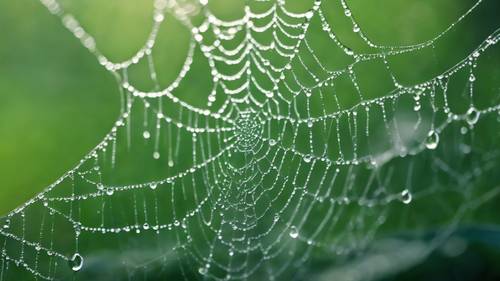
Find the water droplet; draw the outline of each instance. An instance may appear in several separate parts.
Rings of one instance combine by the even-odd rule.
[[[405,204],[409,204],[412,200],[412,196],[411,192],[407,189],[406,189],[402,191],[400,195],[400,200]]]
[[[309,120],[307,124],[307,125],[309,128],[313,127],[313,123],[312,120]]]
[[[203,275],[207,274],[208,271],[207,268],[204,267],[200,267],[198,271],[199,271],[199,273]]]
[[[291,238],[296,239],[299,235],[299,233],[296,227],[294,226],[293,225],[290,229],[290,233],[289,234]]]
[[[143,134],[144,139],[149,139],[150,137],[151,136],[149,131],[144,131]]]
[[[159,13],[154,16],[154,20],[157,22],[162,22],[164,19],[164,15],[160,13]]]
[[[269,139],[269,145],[272,146],[276,145],[276,143],[277,143],[275,139]]]
[[[234,251],[232,250],[233,249],[229,250],[229,256],[233,256],[234,255]]]
[[[344,16],[350,17],[351,15],[351,11],[349,9],[345,9],[344,13],[346,15]]]
[[[472,82],[474,82],[476,79],[474,75],[474,74],[471,73],[469,77],[469,81]]]
[[[112,188],[107,188],[106,190],[106,194],[110,196],[113,195],[114,191]]]
[[[143,226],[144,229],[147,230],[151,227],[150,226],[148,223],[144,223]]]
[[[82,269],[84,259],[83,258],[79,253],[75,253],[72,257],[69,262],[69,264],[72,270],[76,272]]]
[[[157,188],[157,183],[151,183],[150,186],[151,189],[154,190]]]
[[[480,112],[475,108],[474,107],[470,107],[466,113],[466,120],[468,124],[472,126],[472,125],[476,124],[480,116]]]
[[[437,132],[433,130],[431,130],[428,134],[428,135],[425,141],[425,144],[427,148],[432,150],[437,148],[439,141],[439,136]]]
[[[460,132],[462,135],[465,135],[468,131],[467,127],[461,127]]]
[[[353,28],[353,32],[357,33],[361,30],[360,29],[358,25],[354,25]]]
[[[311,158],[312,159],[310,155],[304,155],[303,158],[304,162],[308,163],[311,162]]]
[[[160,153],[158,152],[154,152],[153,155],[154,160],[155,159],[159,159],[160,157]]]
[[[275,214],[274,217],[274,222],[277,222],[280,218],[279,214]]]

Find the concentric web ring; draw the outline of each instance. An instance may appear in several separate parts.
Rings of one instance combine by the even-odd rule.
[[[293,12],[284,1],[256,1],[246,4],[241,19],[226,21],[217,16],[206,2],[155,0],[152,29],[146,42],[130,59],[114,63],[100,51],[99,44],[83,25],[56,0],[41,0],[51,13],[60,18],[65,27],[97,58],[97,62],[116,77],[122,97],[122,111],[114,126],[101,142],[73,168],[38,195],[0,220],[0,280],[12,280],[20,275],[33,279],[87,279],[103,276],[119,279],[144,279],[273,280],[313,278],[311,272],[322,272],[314,264],[334,265],[368,250],[379,237],[406,231],[421,233],[430,228],[444,229],[419,251],[412,252],[424,257],[451,233],[467,213],[493,199],[500,189],[494,185],[499,158],[498,135],[482,133],[481,122],[487,123],[498,131],[499,91],[491,93],[478,105],[476,86],[483,57],[498,55],[500,25],[464,56],[429,78],[410,85],[400,82],[393,60],[435,48],[480,8],[495,1],[479,0],[434,38],[418,44],[401,46],[384,46],[369,38],[346,1],[315,1],[299,12]],[[166,86],[159,82],[155,57],[158,38],[168,17],[180,22],[191,36],[185,61],[176,79]],[[145,62],[153,86],[148,90],[141,89],[131,78],[134,67]],[[189,98],[190,85],[201,80],[193,68],[203,68],[209,83],[193,97]],[[349,28],[344,30],[333,25],[332,11],[339,13]],[[456,80],[464,81],[459,105],[453,87]],[[149,174],[140,172],[143,165],[159,167]],[[488,141],[477,143],[473,137],[485,135]],[[354,37],[359,43],[347,44]]]

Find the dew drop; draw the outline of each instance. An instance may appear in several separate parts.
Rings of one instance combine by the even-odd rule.
[[[476,79],[474,75],[474,74],[471,73],[469,77],[469,81],[472,82],[474,82]]]
[[[154,160],[155,159],[159,159],[160,157],[160,153],[158,152],[154,152],[153,155]]]
[[[148,223],[144,223],[143,225],[143,229],[146,230],[147,230],[151,227],[150,226]]]
[[[352,15],[350,10],[349,9],[345,9],[344,14],[346,15],[344,16],[350,17]]]
[[[296,227],[294,226],[293,225],[290,229],[290,233],[289,234],[291,238],[296,239],[299,235],[299,233]]]
[[[160,13],[159,13],[155,15],[154,20],[157,22],[162,22],[164,19],[164,15]]]
[[[204,267],[200,267],[198,271],[199,271],[199,273],[203,275],[207,274],[208,270]]]
[[[353,31],[354,33],[358,33],[360,30],[359,26],[358,25],[354,25],[353,27]]]
[[[464,135],[468,132],[468,129],[465,127],[461,127],[460,132],[463,136]]]
[[[114,191],[112,188],[107,188],[106,190],[106,194],[110,196],[113,195]]]
[[[428,134],[428,135],[425,141],[425,145],[427,148],[432,150],[437,148],[439,141],[439,136],[437,132],[433,130],[431,130]]]
[[[468,124],[472,126],[472,125],[476,124],[480,116],[480,112],[475,108],[474,107],[470,107],[466,113],[466,120]]]
[[[154,190],[157,188],[157,184],[155,183],[151,183],[150,186],[151,189]]]
[[[311,162],[311,158],[312,159],[310,155],[304,155],[303,158],[304,162],[308,163]]]
[[[272,146],[276,145],[276,140],[274,139],[269,139],[269,145]]]
[[[69,262],[69,264],[72,270],[76,272],[80,270],[82,270],[81,269],[83,265],[84,260],[82,256],[78,253],[75,253],[72,257]]]
[[[409,204],[412,200],[412,195],[408,189],[405,189],[401,192],[400,196],[400,200],[405,204]]]
[[[151,136],[149,131],[144,131],[143,134],[144,139],[149,139],[150,137]]]
[[[307,124],[307,125],[309,128],[313,127],[313,123],[310,119]]]

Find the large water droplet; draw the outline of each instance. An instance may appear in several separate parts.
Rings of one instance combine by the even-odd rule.
[[[428,149],[432,149],[432,150],[437,148],[439,141],[439,137],[438,133],[434,130],[431,130],[428,134],[428,135],[425,141],[425,144]]]
[[[480,116],[480,112],[475,108],[474,107],[470,107],[466,113],[466,120],[468,124],[472,126],[472,125],[476,124]]]
[[[412,200],[412,196],[411,192],[407,189],[406,189],[402,191],[400,195],[400,200],[405,204],[409,204]]]
[[[69,264],[72,270],[76,272],[80,270],[82,270],[81,269],[83,265],[84,260],[82,256],[78,253],[75,253],[72,257],[69,262]]]
[[[144,139],[149,139],[150,137],[150,132],[148,131],[144,131],[143,134]]]
[[[154,190],[157,188],[157,183],[151,183],[150,186],[151,189]]]
[[[296,227],[294,226],[293,225],[290,229],[290,233],[289,234],[291,238],[296,239],[299,235],[299,233]]]

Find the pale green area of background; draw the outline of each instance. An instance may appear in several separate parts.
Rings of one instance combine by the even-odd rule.
[[[103,69],[92,55],[64,28],[59,19],[53,16],[36,0],[0,1],[0,215],[6,213],[34,196],[79,161],[110,129],[119,111],[119,97],[117,85],[111,74]],[[380,1],[358,1],[351,1],[353,11],[366,33],[379,42],[389,45],[409,44],[423,41],[433,37],[448,26],[472,5],[472,1],[441,0],[409,1],[394,0]],[[79,18],[90,34],[94,36],[102,52],[114,60],[126,59],[143,43],[149,32],[151,24],[152,1],[113,1],[90,0],[86,1],[64,1],[65,5]],[[500,6],[494,1],[486,1],[484,8],[456,28],[436,51],[439,60],[420,61],[419,57],[395,63],[395,71],[401,74],[402,81],[412,84],[449,67],[450,63],[465,55],[498,25],[498,13]],[[156,59],[162,86],[173,79],[182,64],[187,47],[187,33],[176,22],[171,22],[173,27],[167,30],[160,36],[157,47],[165,52],[158,52]],[[214,10],[222,17],[235,18],[241,15],[241,3],[220,0],[211,2]],[[491,83],[483,87],[488,90],[499,91],[499,67],[492,67],[484,75],[491,78]],[[442,261],[438,258],[435,266],[431,264],[426,270],[431,270],[435,267],[447,268],[449,260]],[[147,77],[137,76],[137,84],[147,86]],[[476,256],[489,256],[478,251],[473,253],[471,260]],[[477,102],[489,105],[488,96]],[[486,268],[491,269],[491,263],[485,258]],[[498,261],[498,251],[491,256]]]

